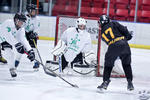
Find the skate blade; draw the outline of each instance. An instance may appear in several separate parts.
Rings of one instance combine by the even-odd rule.
[[[97,92],[100,93],[104,93],[104,91],[107,91],[105,89],[101,88],[97,88]]]
[[[39,70],[39,68],[34,68],[34,72],[38,72]]]

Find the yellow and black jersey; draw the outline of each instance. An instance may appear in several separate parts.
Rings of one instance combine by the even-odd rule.
[[[102,40],[108,44],[109,45],[116,42],[116,41],[123,40],[123,39],[130,40],[132,37],[127,28],[128,27],[126,27],[122,25],[117,22],[111,22],[107,24],[102,27],[101,34]]]

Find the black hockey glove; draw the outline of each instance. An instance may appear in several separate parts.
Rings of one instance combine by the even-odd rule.
[[[35,32],[31,32],[30,36],[29,36],[31,40],[34,39],[38,39],[38,34]]]
[[[16,43],[18,44],[15,44],[15,47],[18,52],[22,54],[23,54],[25,50],[24,46],[20,43]]]
[[[28,56],[27,57],[31,62],[35,60],[35,55],[33,49],[32,49],[28,51]]]
[[[128,39],[126,40],[131,40],[133,36],[133,31],[129,31],[129,33],[126,38]]]
[[[12,49],[13,48],[12,45],[11,45],[7,42],[6,41],[1,43],[2,49],[3,50],[5,50],[5,48],[9,48]]]

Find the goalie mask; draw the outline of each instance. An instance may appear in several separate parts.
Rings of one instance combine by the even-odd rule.
[[[14,22],[17,29],[17,30],[22,27],[23,27],[23,25],[26,21],[26,16],[24,14],[20,13],[16,13],[14,17]]]
[[[26,9],[30,16],[32,17],[36,17],[38,8],[37,7],[37,6],[33,4],[28,4],[30,5],[27,5]]]
[[[81,30],[85,30],[87,21],[83,18],[78,18],[76,22],[76,27]]]

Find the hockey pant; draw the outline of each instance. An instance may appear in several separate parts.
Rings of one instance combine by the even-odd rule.
[[[103,71],[104,76],[103,77],[103,81],[105,81],[109,80],[112,69],[114,65],[114,63],[118,56],[119,58],[120,56],[121,63],[122,61],[122,66],[126,76],[127,80],[131,80],[131,82],[133,78],[132,74],[131,63],[131,53],[130,48],[128,44],[128,43],[123,40],[120,41],[110,45],[108,48],[108,49],[105,55],[105,62],[104,67],[105,65],[104,69],[104,73]]]

